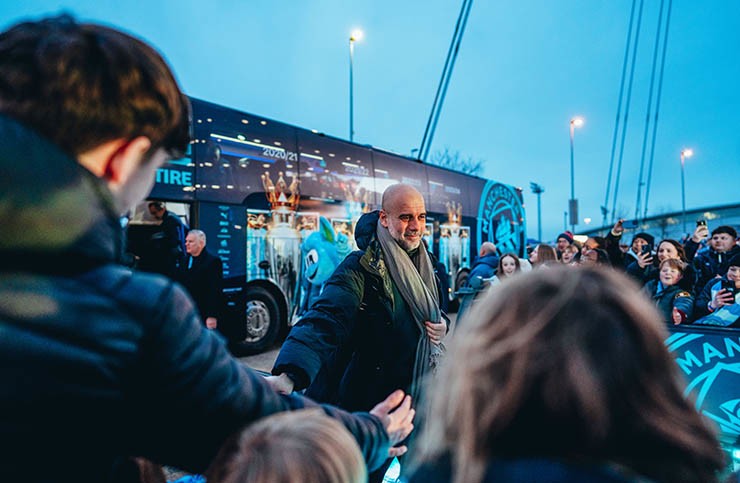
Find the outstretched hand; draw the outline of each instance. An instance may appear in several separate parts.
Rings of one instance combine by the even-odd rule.
[[[405,445],[399,446],[395,446],[406,438],[412,431],[414,427],[413,423],[413,419],[415,415],[415,410],[411,408],[411,397],[407,395],[401,390],[396,390],[383,401],[373,408],[370,413],[380,419],[389,437],[392,446],[389,450],[389,457],[400,456],[407,452],[407,448]]]

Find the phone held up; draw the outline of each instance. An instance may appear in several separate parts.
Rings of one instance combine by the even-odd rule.
[[[624,220],[622,224],[623,228],[628,229],[634,229],[638,227],[638,221],[634,219],[632,220]]]
[[[707,225],[706,220],[702,219],[698,220],[697,219],[696,225],[699,226],[705,226]]]
[[[736,295],[737,291],[738,291],[733,280],[725,279],[724,278],[721,282],[721,288],[732,294],[733,296]]]

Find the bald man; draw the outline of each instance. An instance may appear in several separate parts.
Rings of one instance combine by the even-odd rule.
[[[415,403],[419,405],[419,382],[441,358],[443,347],[441,343],[447,332],[446,319],[439,307],[442,294],[434,270],[434,261],[422,241],[426,220],[424,197],[413,186],[398,184],[390,187],[383,193],[381,210],[363,215],[356,226],[355,235],[359,250],[348,255],[327,282],[322,293],[309,310],[292,329],[279,354],[269,380],[279,391],[286,392],[308,388],[307,394],[321,401],[331,401],[351,412],[373,407],[389,392],[400,388],[411,392]],[[370,481],[382,481],[383,471],[371,474]]]
[[[496,273],[499,260],[496,247],[492,242],[485,242],[481,244],[479,251],[479,256],[476,257],[472,265],[468,278],[468,283],[475,278],[486,279],[493,277]]]

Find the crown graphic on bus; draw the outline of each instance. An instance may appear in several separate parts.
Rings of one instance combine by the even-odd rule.
[[[278,179],[274,185],[271,179],[269,171],[266,171],[261,177],[267,199],[271,206],[272,211],[296,211],[300,201],[300,193],[298,187],[299,180],[294,176],[290,185],[288,186],[284,178],[284,172],[278,172]]]

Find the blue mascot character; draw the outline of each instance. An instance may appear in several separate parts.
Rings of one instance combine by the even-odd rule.
[[[303,267],[300,302],[297,306],[295,314],[296,319],[307,311],[316,297],[321,293],[324,284],[329,278],[337,267],[350,251],[348,237],[344,234],[336,234],[328,220],[323,217],[320,217],[318,230],[307,237],[301,247],[303,258]]]

